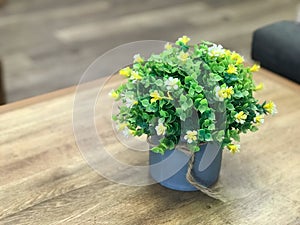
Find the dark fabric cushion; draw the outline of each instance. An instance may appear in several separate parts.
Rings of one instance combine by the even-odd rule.
[[[282,21],[261,28],[256,30],[253,35],[252,46],[252,58],[255,60],[260,62],[261,66],[281,75],[286,77],[300,84],[300,23],[289,21]]]

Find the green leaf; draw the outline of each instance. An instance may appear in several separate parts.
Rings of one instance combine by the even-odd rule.
[[[235,109],[233,105],[234,104],[228,103],[226,107],[229,111],[230,109],[230,111]]]
[[[227,74],[226,72],[224,79],[225,77],[225,82],[229,84],[234,82],[238,80],[238,77],[237,76],[232,74]]]
[[[195,80],[197,79],[198,75],[196,73],[192,73],[190,76]]]
[[[203,91],[203,87],[199,85],[198,84],[195,88],[196,92],[201,93]]]
[[[243,96],[242,92],[238,91],[234,93],[234,97],[238,98],[242,98]]]
[[[163,138],[165,139],[162,139],[161,144],[165,146],[166,146],[167,149],[172,150],[175,148],[175,143],[171,140],[167,138]]]
[[[192,152],[196,152],[200,151],[200,147],[197,145],[190,145],[188,146],[189,150],[191,150]]]
[[[149,106],[150,104],[148,99],[143,99],[141,102],[141,104],[145,107]]]
[[[202,127],[208,127],[211,123],[212,122],[208,119],[205,119],[202,125],[204,126]]]
[[[202,99],[203,98],[197,98],[196,97],[195,102],[194,104],[197,109],[198,107],[199,106]]]
[[[204,129],[200,129],[198,132],[198,136],[200,140],[200,141],[204,141],[205,139],[205,135],[206,133]]]
[[[161,141],[159,145],[161,147],[164,149],[168,149],[168,148],[167,144]],[[163,140],[164,140],[164,139],[163,138]]]
[[[259,129],[255,126],[251,126],[250,129],[250,131],[254,132],[258,130]]]
[[[218,142],[222,142],[225,135],[225,132],[226,131],[222,130],[218,132],[216,138],[216,139]]]
[[[193,102],[192,99],[188,98],[186,102],[186,103],[188,107],[192,107],[193,106]]]
[[[204,113],[207,109],[208,111],[208,107],[205,105],[200,105],[197,109],[202,113]]]
[[[202,99],[200,102],[201,105],[204,106],[208,106],[208,102],[207,99]]]
[[[181,107],[183,111],[186,111],[189,107],[187,103],[186,102],[182,104],[181,103]]]
[[[243,94],[244,96],[248,96],[249,94],[249,92],[248,91],[244,91]]]
[[[186,102],[187,98],[186,96],[182,94],[181,96],[180,94],[180,102]]]
[[[212,140],[212,135],[210,133],[206,133],[205,136],[205,141],[212,141],[213,139]]]
[[[214,81],[219,81],[223,79],[220,75],[212,73],[209,75],[211,76],[211,80]]]
[[[187,117],[186,113],[183,109],[179,108],[178,109],[177,107],[176,112],[182,121],[185,121]]]
[[[203,67],[204,69],[209,71],[210,70],[210,66],[206,64],[204,64]]]
[[[157,112],[158,111],[157,104],[153,105],[154,104],[149,104],[146,108],[146,112]]]
[[[229,134],[230,132],[230,137],[234,139],[236,141],[240,141],[240,137],[237,130],[230,130]]]
[[[195,90],[191,88],[190,88],[188,93],[190,97],[193,97],[195,94]]]
[[[165,149],[161,148],[163,147],[158,146],[154,147],[150,150],[156,153],[159,153],[163,155],[165,151]]]
[[[163,86],[164,84],[163,80],[159,79],[155,81],[155,84],[158,86]]]
[[[133,83],[129,82],[126,83],[126,88],[129,90],[131,90],[135,88],[135,85]]]
[[[147,79],[143,79],[142,82],[143,83],[145,88],[148,88],[149,87],[151,82]]]
[[[168,113],[166,111],[160,110],[160,112],[159,112],[161,117],[167,117],[168,115]]]
[[[210,130],[214,130],[215,128],[215,124],[210,124],[207,129]]]
[[[223,73],[225,69],[225,67],[223,66],[216,66],[215,69],[218,73]],[[221,77],[221,79],[222,79],[222,78]]]

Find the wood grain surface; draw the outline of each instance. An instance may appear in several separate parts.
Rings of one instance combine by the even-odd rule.
[[[3,72],[1,58],[0,60],[0,105],[4,104],[6,103],[5,90],[3,79]],[[1,6],[1,1],[0,3],[0,8]]]
[[[200,0],[147,0],[142,3],[138,0],[36,0],[9,0],[0,9],[0,57],[3,61],[4,67],[4,78],[8,102],[11,102],[71,86],[76,85],[87,67],[97,58],[109,50],[125,43],[143,40],[156,40],[175,41],[179,36],[186,35],[191,37],[193,43],[197,43],[204,39],[219,43],[228,48],[243,54],[247,60],[251,60],[250,54],[252,35],[254,30],[268,24],[283,20],[296,20],[299,0]]]
[[[157,184],[142,186],[121,185],[105,178],[92,169],[84,158],[87,154],[76,145],[72,122],[73,104],[75,92],[75,87],[14,103],[0,107],[0,224],[144,224],[247,224],[267,225],[300,224],[300,149],[300,89],[298,85],[269,72],[263,70],[255,75],[255,80],[265,82],[265,89],[256,94],[261,99],[272,99],[277,103],[279,114],[267,119],[258,132],[242,136],[241,152],[234,155],[224,152],[224,156],[219,183],[226,202],[221,202],[210,198],[198,192],[180,192],[167,189]],[[118,177],[118,169],[101,157],[105,150],[124,163],[132,165],[147,165],[147,152],[134,153],[125,146],[115,137],[110,118],[112,109],[110,100],[105,98],[108,90],[120,83],[119,77],[112,77],[106,84],[100,95],[102,99],[95,103],[95,128],[103,144],[90,152],[100,168],[108,175]],[[82,92],[83,98],[81,109],[84,111],[87,107],[85,103],[99,91],[101,82],[96,81],[86,85]],[[135,171],[126,170],[119,177],[126,175],[124,182],[136,182],[139,178]],[[83,134],[81,138],[87,148],[95,146],[93,138]],[[139,139],[135,141],[128,140],[128,146],[138,143],[135,147],[147,150],[147,145]],[[83,133],[89,133],[90,127],[81,121],[76,121],[82,128]]]

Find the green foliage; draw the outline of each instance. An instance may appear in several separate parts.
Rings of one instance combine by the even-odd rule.
[[[220,142],[224,146],[228,146],[234,142],[240,142],[240,133],[249,131],[256,131],[261,120],[259,116],[270,113],[270,103],[265,102],[261,105],[253,96],[255,86],[252,76],[251,69],[243,64],[243,58],[238,54],[206,41],[196,45],[192,49],[187,43],[190,38],[182,37],[172,46],[168,46],[164,51],[157,55],[153,54],[149,59],[133,63],[132,68],[119,72],[127,77],[127,82],[111,93],[112,97],[121,102],[118,114],[112,117],[123,130],[129,130],[132,135],[139,136],[143,135],[152,136],[159,135],[160,139],[159,144],[150,150],[162,154],[167,150],[175,148],[179,141],[185,140],[189,149],[196,152],[200,150],[200,143],[214,141]],[[217,115],[224,114],[225,120],[220,122]]]

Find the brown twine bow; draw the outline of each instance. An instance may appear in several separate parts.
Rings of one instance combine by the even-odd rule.
[[[192,168],[193,170],[195,156],[194,152],[190,152],[190,158],[188,164],[188,170],[187,168],[186,178],[188,182],[200,191],[210,197],[220,201],[225,202],[224,198],[223,197],[220,193],[220,186],[219,186],[216,184],[214,185],[210,188],[203,185],[196,181],[192,174]]]
[[[194,165],[195,155],[195,153],[190,151],[185,145],[184,145],[181,144],[176,146],[176,149],[182,151],[189,156],[190,156],[188,164],[188,169],[186,174],[186,178],[188,182],[200,191],[206,195],[217,200],[224,202],[226,201],[220,193],[220,186],[219,186],[216,184],[214,185],[210,188],[203,185],[196,181],[192,174],[192,170]],[[148,138],[147,141],[150,145],[153,145]]]

